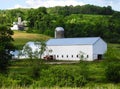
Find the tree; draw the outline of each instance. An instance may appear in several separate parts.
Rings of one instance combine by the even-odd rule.
[[[38,52],[40,56],[40,60],[42,57],[42,56],[46,50],[46,46],[45,42],[41,41],[42,42],[36,42],[35,45],[38,46],[39,49]]]
[[[24,55],[31,59],[33,58],[33,52],[31,47],[27,44],[27,45],[24,46],[23,53]]]
[[[34,45],[37,47],[34,49],[29,46],[31,45],[26,44],[23,49],[22,53],[20,53],[20,56],[24,55],[25,56],[30,59],[39,59],[40,57],[40,60],[42,56],[46,50],[46,46],[45,42],[41,41],[42,42],[34,42]]]
[[[12,54],[11,56],[10,51],[13,51],[14,49],[14,45],[12,44],[13,38],[10,36],[13,35],[13,31],[12,31],[5,26],[0,26],[0,73],[6,73],[8,69],[10,59],[12,59]]]
[[[119,62],[115,63],[114,62],[110,63],[107,67],[105,71],[106,78],[107,80],[115,83],[119,83],[120,81],[120,67]],[[117,63],[118,63],[118,64],[117,65]]]

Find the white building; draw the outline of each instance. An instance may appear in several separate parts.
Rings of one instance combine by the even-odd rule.
[[[56,39],[52,39],[48,40],[46,44],[47,44],[47,48],[51,50],[52,50],[52,52],[48,54],[51,55],[57,60],[78,60],[82,59],[83,60],[92,61],[96,59],[102,59],[102,58],[104,54],[107,50],[107,46],[106,42],[105,42],[99,37],[88,37],[84,38],[66,38]]]
[[[107,45],[105,41],[104,41],[99,37],[92,37],[76,38],[64,38],[64,29],[61,27],[57,27],[55,30],[55,38],[53,39],[49,39],[46,43],[46,51],[43,53],[42,58],[51,57],[56,60],[81,60],[92,61],[96,59],[102,59],[104,54],[107,50]],[[31,48],[33,53],[40,50],[41,45],[37,45],[33,42],[29,42],[25,45],[29,45]],[[28,56],[24,53],[26,52],[23,52],[23,56],[20,57],[23,58],[28,58]],[[23,49],[24,51],[24,46]],[[38,55],[39,57],[39,54]]]
[[[81,60],[92,61],[96,59],[102,59],[104,54],[107,50],[107,46],[106,42],[105,42],[99,37],[86,37],[84,38],[65,38],[51,39],[46,42],[46,48],[47,48],[43,55],[42,54],[42,58],[46,57],[47,56],[51,56],[56,60]],[[33,54],[35,51],[39,51],[41,46],[40,45],[36,45],[35,42],[29,42],[25,44],[30,46],[28,47],[31,47]],[[23,50],[22,49],[23,54],[22,56],[18,56],[19,53],[18,52],[16,53],[14,52],[13,54],[15,59],[19,58],[21,59],[28,58],[28,57],[24,51],[24,45]]]
[[[29,55],[27,54],[31,54],[33,57],[34,59],[34,53],[36,53],[37,54],[40,50],[40,46],[41,48],[40,42],[27,42],[23,47],[23,49],[18,51],[19,50],[11,51],[12,56],[13,54],[13,59],[25,59],[29,58]],[[39,57],[37,58],[39,58],[40,55],[39,54],[35,56]]]
[[[19,30],[18,24],[15,22],[13,22],[13,27],[11,27],[11,30]]]
[[[22,21],[21,17],[18,17],[18,22],[13,22],[13,26],[9,28],[12,30],[24,30],[24,26],[28,25],[27,24],[27,21]]]

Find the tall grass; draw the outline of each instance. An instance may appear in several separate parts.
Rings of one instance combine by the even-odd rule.
[[[95,84],[84,87],[57,87],[59,86],[53,87],[39,87],[31,85],[32,86],[27,87],[23,86],[24,87],[19,86],[15,86],[5,87],[4,86],[0,88],[1,89],[120,89],[120,84],[114,84],[108,83],[110,84]]]
[[[48,36],[47,36],[40,34],[31,33],[27,33],[24,31],[14,31],[14,35],[12,37],[14,38],[14,42],[13,42],[16,47],[20,49],[24,46],[22,45],[26,45],[24,44],[27,43],[29,41],[45,41],[51,38]]]

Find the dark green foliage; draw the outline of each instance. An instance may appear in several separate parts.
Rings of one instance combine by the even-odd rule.
[[[30,60],[30,64],[31,68],[30,66],[29,70],[27,74],[30,75],[28,76],[35,80],[39,80],[41,76],[41,71],[44,69],[48,69],[48,65],[44,64],[44,61],[41,59],[30,59],[29,62]]]
[[[58,86],[63,87],[64,86],[73,87],[77,86],[75,87],[85,86],[86,82],[87,84],[87,79],[82,75],[79,73],[82,72],[78,69],[76,69],[61,67],[53,67],[47,70],[43,70],[41,76],[42,74],[41,78],[42,82],[41,80],[41,86]]]
[[[111,6],[103,7],[96,6],[87,4],[88,5],[79,6],[81,5],[74,6],[70,5],[72,6],[66,6],[62,7],[58,6],[50,8],[49,13],[53,13],[52,14],[54,13],[58,15],[69,16],[67,15],[74,14],[96,14],[105,15],[109,15],[113,14],[114,11],[112,10]]]
[[[111,63],[107,66],[106,71],[106,76],[107,80],[115,83],[119,83],[120,81],[120,62],[114,63],[115,62]]]
[[[14,74],[12,74],[8,77],[12,79],[12,81],[16,81],[16,85],[21,86],[28,86],[32,84],[33,82],[33,80],[27,75],[23,75],[17,74],[17,75],[13,73]]]
[[[86,4],[88,5],[78,6],[63,6],[65,7],[58,6],[49,8],[41,7],[40,7],[36,9],[21,9],[5,10],[1,10],[0,13],[0,23],[3,24],[12,25],[12,22],[17,21],[17,17],[20,16],[25,20],[28,21],[27,25],[29,28],[26,32],[43,34],[48,35],[53,37],[54,35],[54,31],[56,27],[61,26],[64,28],[65,28],[65,37],[94,37],[98,36],[103,38],[105,41],[115,43],[120,43],[120,22],[120,18],[119,16],[120,12],[119,12],[112,10],[111,6],[103,7],[92,5]]]
[[[11,83],[7,81],[6,77],[0,74],[0,87],[5,86],[9,86]]]
[[[41,66],[40,64],[39,66],[35,66],[31,67],[30,71],[28,72],[29,74],[28,75],[32,78],[36,80],[39,80],[40,78]]]
[[[120,51],[119,44],[114,45],[116,46],[110,45],[109,44],[108,49],[107,52],[105,54],[105,59],[106,63],[105,61],[106,65],[107,63],[116,62],[116,63],[120,61],[120,55],[119,57],[120,53],[119,49]]]
[[[11,51],[15,48],[14,47],[12,43],[13,39],[12,39],[11,35],[13,35],[13,31],[12,31],[5,26],[1,26],[0,24],[0,73],[8,72],[7,71],[7,69],[9,65],[9,60],[11,59],[12,55],[11,56],[10,51]]]

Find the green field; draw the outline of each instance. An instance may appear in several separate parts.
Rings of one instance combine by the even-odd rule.
[[[51,38],[48,36],[47,36],[40,34],[31,33],[27,33],[24,31],[14,31],[14,35],[12,36],[14,40],[14,42],[13,42],[16,47],[20,49],[28,42],[31,41],[45,41]]]

